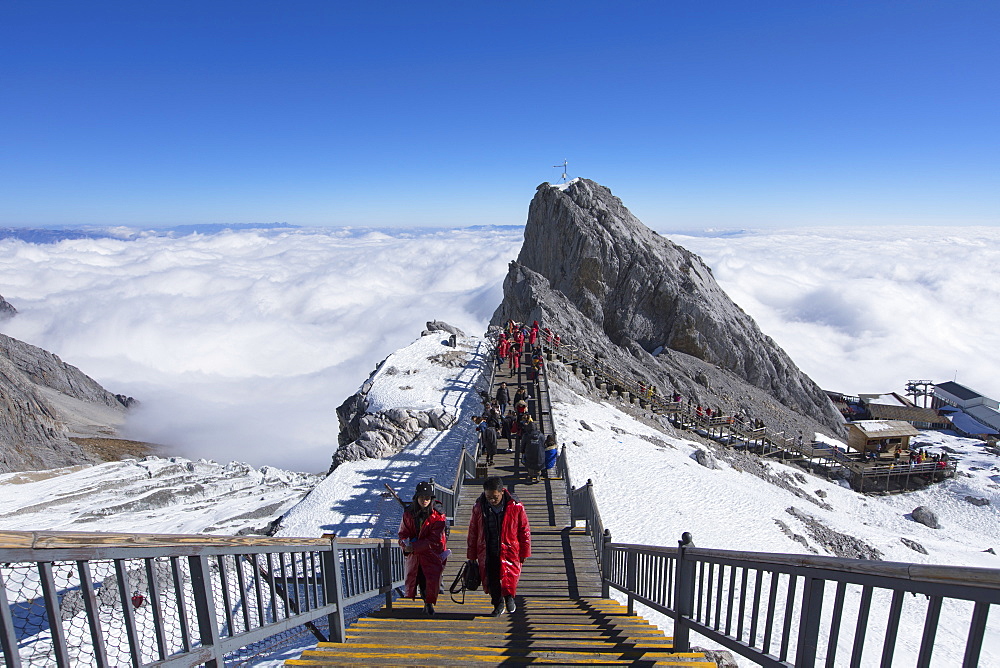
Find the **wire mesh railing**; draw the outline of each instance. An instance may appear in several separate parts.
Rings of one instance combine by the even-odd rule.
[[[230,653],[302,626],[320,640],[343,640],[346,607],[382,594],[391,606],[391,590],[403,582],[403,554],[389,540],[244,538],[55,532],[0,532],[0,642],[5,666],[117,666],[221,664]],[[321,619],[330,631],[325,634],[315,625]]]

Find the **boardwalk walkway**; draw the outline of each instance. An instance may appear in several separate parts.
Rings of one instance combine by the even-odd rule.
[[[489,474],[503,477],[508,488],[525,506],[532,529],[532,557],[525,563],[518,589],[516,612],[496,618],[487,615],[493,608],[483,591],[469,592],[463,605],[452,602],[446,592],[438,601],[437,614],[430,618],[423,613],[421,600],[401,599],[348,627],[346,644],[322,643],[285,665],[302,666],[435,666],[506,665],[530,664],[716,667],[700,653],[671,654],[671,639],[638,615],[629,615],[626,608],[613,600],[601,598],[600,574],[591,538],[572,526],[564,479],[543,479],[531,484],[517,467],[514,452],[499,452]],[[447,588],[463,562],[471,508],[482,490],[481,481],[469,481],[465,486],[448,545],[454,550],[442,583]],[[547,431],[552,428],[546,401],[530,403],[537,419]],[[494,383],[505,381],[515,389],[518,379],[499,369]],[[538,388],[543,399],[547,388]]]

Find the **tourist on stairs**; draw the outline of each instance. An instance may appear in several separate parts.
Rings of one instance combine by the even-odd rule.
[[[467,559],[477,560],[485,594],[489,594],[494,607],[490,615],[496,617],[506,611],[510,614],[516,610],[515,599],[517,586],[523,562],[530,556],[530,528],[524,508],[505,488],[501,478],[495,476],[485,479],[484,492],[477,500],[472,510],[467,537]]]
[[[405,508],[398,532],[399,542],[405,555],[404,573],[405,577],[405,597],[415,599],[419,588],[425,611],[429,615],[433,615],[440,588],[441,577],[448,557],[452,551],[446,549],[445,516],[434,508],[434,490],[431,482],[423,481],[417,484],[412,503]]]

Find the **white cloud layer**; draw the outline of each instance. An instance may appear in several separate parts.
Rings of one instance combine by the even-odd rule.
[[[335,449],[339,428],[335,409],[387,354],[417,338],[428,320],[444,320],[472,334],[481,334],[503,296],[501,287],[508,261],[517,254],[522,236],[521,228],[478,229],[384,233],[372,230],[245,231],[181,237],[145,236],[134,240],[81,239],[40,246],[9,239],[0,241],[0,293],[19,309],[19,315],[2,325],[3,332],[58,354],[114,392],[134,396],[143,403],[126,425],[130,437],[169,445],[176,454],[310,471],[326,470]]]
[[[136,396],[143,404],[127,423],[131,437],[166,444],[177,454],[308,471],[326,470],[337,441],[336,408],[386,355],[416,338],[428,319],[446,320],[472,334],[481,334],[502,297],[501,284],[509,260],[517,256],[522,237],[520,227],[425,231],[380,231],[363,229],[243,231],[181,237],[147,235],[132,239],[80,239],[37,245],[12,239],[0,240],[0,291],[21,313],[1,326],[3,332],[56,353],[115,392]],[[989,228],[918,228],[775,230],[711,236],[667,235],[704,258],[723,287],[822,387],[847,392],[901,391],[907,379],[954,379],[995,397],[1000,389],[1000,230]]]
[[[725,291],[822,387],[849,393],[903,390],[907,379],[956,380],[988,395],[1000,399],[1000,229],[989,227],[875,227],[864,229],[817,229],[773,230],[714,236],[667,235],[671,240],[702,256]]]

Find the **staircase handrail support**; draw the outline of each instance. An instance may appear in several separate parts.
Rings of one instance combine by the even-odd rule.
[[[918,665],[925,666],[930,662],[943,599],[973,602],[962,666],[978,667],[990,606],[1000,604],[1000,569],[929,565],[792,554],[775,554],[696,548],[690,545],[673,548],[611,543],[606,547],[607,566],[602,568],[606,586],[626,594],[630,611],[636,601],[674,619],[674,651],[689,651],[688,633],[692,630],[764,666],[815,666],[821,638],[826,642],[827,666],[840,651],[852,652],[851,662],[861,661],[865,631],[875,591],[884,599],[891,593],[881,665],[890,665],[897,641],[908,640],[920,645]],[[905,593],[926,595],[928,608],[923,628],[914,631],[899,622]],[[848,619],[844,604],[848,584],[862,591],[851,590],[852,604],[857,601],[857,618]],[[839,647],[839,628],[856,628],[853,647]],[[826,583],[837,586],[832,611],[823,609],[831,600],[823,597]],[[783,607],[783,623],[775,622],[775,610]]]
[[[327,617],[330,640],[344,642],[346,606],[382,594],[391,607],[392,590],[403,583],[403,551],[390,539],[237,537],[148,534],[0,531],[0,642],[7,666],[22,666],[19,651],[24,639],[49,630],[51,651],[45,665],[69,666],[80,662],[68,649],[77,646],[98,665],[113,665],[127,651],[132,665],[223,665],[226,654],[305,624],[321,640],[326,640],[311,622]],[[107,624],[108,608],[122,620],[120,624]],[[119,594],[109,599],[103,592],[116,585]],[[35,626],[26,629],[24,620],[34,620]],[[15,628],[15,611],[22,622]],[[39,644],[26,650],[37,653]],[[83,600],[75,605],[72,594]]]

